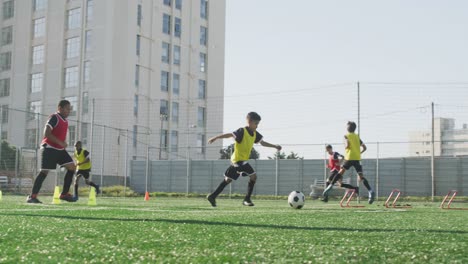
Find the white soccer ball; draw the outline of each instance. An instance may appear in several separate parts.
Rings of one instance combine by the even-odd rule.
[[[296,209],[300,209],[304,206],[305,202],[305,197],[303,193],[299,191],[294,191],[290,193],[288,197],[288,202],[290,206]]]

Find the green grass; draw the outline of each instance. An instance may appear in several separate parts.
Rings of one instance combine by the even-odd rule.
[[[286,201],[276,200],[254,200],[256,207],[243,207],[239,199],[218,199],[218,208],[211,208],[206,200],[199,198],[152,198],[147,203],[141,198],[98,198],[98,206],[89,207],[85,198],[75,203],[50,204],[52,197],[41,197],[45,205],[29,205],[24,202],[25,197],[4,195],[0,205],[0,263],[100,263],[104,262],[129,263],[350,263],[468,263],[468,211],[440,210],[437,203],[412,203],[414,208],[393,210],[383,208],[381,201],[365,208],[341,209],[336,200],[326,204],[308,200],[304,209],[296,210],[289,207]]]

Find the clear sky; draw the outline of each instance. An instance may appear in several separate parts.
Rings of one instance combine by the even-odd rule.
[[[357,82],[361,81],[361,133],[363,140],[369,142],[408,141],[408,131],[430,129],[430,101],[436,102],[436,116],[456,117],[458,126],[468,121],[468,1],[459,0],[443,1],[422,0],[406,1],[385,1],[365,0],[345,1],[325,0],[321,1],[307,0],[284,1],[274,0],[227,0],[224,129],[230,132],[244,125],[246,112],[257,111],[263,118],[259,130],[268,142],[284,144],[286,152],[294,151],[308,158],[321,157],[323,146],[297,146],[293,144],[322,144],[342,141],[346,120],[357,120]],[[407,155],[407,146],[397,145],[382,148],[388,156]],[[262,149],[261,158],[273,154],[274,150]]]

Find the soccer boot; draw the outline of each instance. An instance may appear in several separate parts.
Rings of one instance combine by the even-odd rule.
[[[322,202],[327,203],[328,201],[328,196],[324,196],[321,200]]]
[[[369,196],[368,203],[371,204],[374,202],[375,198],[375,193],[373,190],[369,192]]]
[[[32,198],[31,196],[28,196],[26,202],[29,203],[38,204],[42,204],[42,202],[36,198]]]
[[[67,194],[61,194],[59,198],[61,200],[63,200],[69,202],[76,202],[75,198],[69,193],[65,193]]]
[[[96,194],[100,194],[101,193],[100,186],[101,185],[96,185],[96,189],[95,187],[96,191]]]
[[[247,199],[243,201],[243,205],[246,206],[254,206],[254,205],[250,199]]]
[[[207,195],[206,199],[207,197],[207,199],[210,203],[212,207],[216,207],[217,205],[216,206],[216,201],[214,197],[210,196],[212,195],[211,194]]]

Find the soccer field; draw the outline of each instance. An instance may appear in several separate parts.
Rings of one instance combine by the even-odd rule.
[[[298,210],[290,208],[285,200],[254,200],[256,207],[244,207],[238,199],[218,199],[218,208],[212,208],[206,200],[199,198],[153,198],[146,202],[141,198],[98,198],[98,206],[89,207],[85,198],[75,203],[32,205],[24,203],[26,197],[4,196],[0,204],[0,263],[99,263],[104,262],[127,263],[331,263],[409,263],[468,263],[468,211],[440,210],[435,203],[413,203],[413,209],[384,209],[382,200],[366,208],[342,209],[336,200],[324,205],[319,201],[307,200],[305,208]],[[43,202],[50,202],[53,198],[42,196]]]

